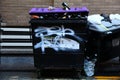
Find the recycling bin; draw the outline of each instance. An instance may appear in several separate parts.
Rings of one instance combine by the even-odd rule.
[[[50,68],[74,68],[81,69],[83,65],[84,59],[85,42],[86,38],[85,38],[87,27],[87,18],[89,11],[86,7],[81,7],[83,8],[70,8],[70,10],[64,10],[61,8],[55,8],[50,10],[47,8],[32,8],[29,13],[31,17],[30,23],[32,28],[33,45],[34,55],[34,61],[35,67],[39,69]]]
[[[120,15],[116,14],[112,14],[108,16],[110,17],[106,17],[96,14],[98,15],[92,15],[88,17],[89,25],[89,32],[88,45],[87,49],[88,47],[87,55],[92,58],[96,56],[94,56],[96,53],[97,57],[97,62],[99,63],[104,62],[108,60],[112,59],[116,57],[119,57],[120,55],[120,17],[119,17]]]

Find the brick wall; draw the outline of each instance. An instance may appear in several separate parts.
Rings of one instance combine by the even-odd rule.
[[[84,6],[88,7],[89,11],[90,9],[90,14],[105,13],[109,14],[112,13],[120,13],[120,0],[0,0],[0,13],[2,16],[4,20],[4,22],[6,22],[8,26],[25,26],[29,25],[28,20],[29,22],[29,17],[30,17],[28,13],[31,8],[34,7],[48,7],[50,5],[54,5],[56,7],[62,7],[61,4],[63,1],[68,3],[69,6],[74,7],[80,7]]]
[[[76,7],[80,7],[84,6],[88,7],[89,11],[90,9],[90,14],[103,13],[108,13],[106,14],[115,13],[120,13],[120,0],[54,0],[54,5],[57,6],[61,6],[61,4],[60,3],[64,1],[68,3],[70,7],[71,6]]]
[[[29,22],[29,17],[30,17],[28,13],[31,8],[34,7],[47,7],[48,5],[52,5],[51,2],[52,4],[51,0],[0,0],[0,13],[2,16],[4,20],[3,21],[7,23],[8,26],[24,26],[29,25],[28,20]]]

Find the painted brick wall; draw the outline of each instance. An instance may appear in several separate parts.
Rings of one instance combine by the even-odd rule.
[[[28,20],[29,22],[29,17],[30,17],[28,13],[29,10],[33,7],[48,7],[50,5],[54,5],[56,7],[62,7],[61,4],[63,1],[69,3],[67,4],[71,7],[80,7],[84,6],[88,7],[89,11],[90,9],[90,14],[105,13],[109,14],[112,13],[120,13],[120,0],[0,0],[0,13],[2,16],[4,20],[4,22],[6,22],[8,26],[25,26],[29,25]]]

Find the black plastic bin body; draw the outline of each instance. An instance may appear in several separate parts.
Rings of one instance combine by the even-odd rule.
[[[36,67],[38,68],[53,67],[51,68],[55,67],[58,68],[56,67],[62,68],[66,68],[64,67],[68,68],[66,67],[72,68],[74,67],[79,68],[83,66],[84,58],[85,41],[81,36],[81,35],[84,36],[86,35],[81,33],[77,33],[75,34],[77,37],[70,36],[70,35],[64,37],[71,38],[72,38],[72,39],[77,41],[79,44],[79,49],[77,50],[69,50],[63,51],[61,50],[57,51],[52,48],[45,48],[45,52],[42,52],[41,48],[37,48],[36,50],[33,46],[34,52],[34,59],[35,63],[34,61]],[[41,41],[40,38],[36,38],[35,35],[36,34],[33,34],[33,45],[35,45]],[[35,25],[33,30],[33,31],[35,30]],[[66,28],[66,27],[64,24],[65,28]],[[72,25],[71,25],[72,27],[74,26]],[[75,46],[74,43],[73,45]],[[37,25],[36,27],[38,27]],[[35,33],[35,32],[32,32],[34,33]],[[78,46],[77,44],[76,46]]]
[[[117,29],[111,29],[108,31],[101,32],[93,30],[90,29],[89,32],[88,45],[87,49],[88,47],[87,55],[91,57],[91,58],[95,57],[95,54],[97,54],[97,60],[98,64],[102,62],[104,62],[108,60],[112,59],[116,57],[119,57],[120,55],[120,26],[116,26]]]
[[[62,11],[64,12],[54,12],[54,9],[52,13],[47,12],[49,13],[42,11],[45,13],[32,13],[32,11],[31,9],[30,15],[37,15],[39,18],[32,18],[30,21],[30,22],[32,29],[33,44],[34,56],[34,61],[35,67],[40,69],[49,68],[72,68],[81,69],[83,68],[84,58],[85,42],[86,38],[85,37],[86,33],[85,33],[87,29],[87,22],[88,10],[78,11],[68,12],[64,10]],[[66,14],[70,13],[70,15],[75,14],[81,13],[79,14],[82,15],[81,18],[74,19],[74,18],[69,19],[67,18],[63,19],[62,15]],[[58,46],[59,42],[60,44],[62,39],[64,44],[65,43],[64,41],[66,38],[68,42],[71,41],[71,43],[67,43],[66,45],[63,45],[68,47],[63,49],[63,48],[59,46],[58,48]],[[46,40],[46,42],[44,43],[49,44],[50,42],[50,45],[48,45],[45,47],[40,46],[36,48],[36,44],[41,45],[43,40]],[[40,19],[41,14],[43,16],[41,17],[46,17]],[[50,30],[56,31],[54,32],[50,32]],[[66,31],[66,33],[64,33],[65,29]],[[57,45],[53,45],[56,44],[58,44]],[[45,9],[47,8],[42,8]],[[42,12],[41,10],[40,12]],[[57,42],[56,40],[57,38]],[[60,38],[61,40],[59,40]],[[63,30],[63,33],[62,31]],[[39,37],[36,37],[37,36]],[[74,47],[71,47],[72,46]],[[69,47],[71,48],[68,48]]]

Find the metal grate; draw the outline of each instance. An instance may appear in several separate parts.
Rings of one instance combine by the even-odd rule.
[[[18,55],[20,54],[24,56],[28,54],[28,55],[33,53],[32,47],[32,43],[31,30],[29,26],[16,26],[18,27],[14,26],[3,26],[5,27],[1,27],[0,43],[1,45],[0,44],[1,49],[0,47],[0,52],[2,56],[9,55]]]

